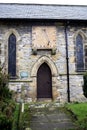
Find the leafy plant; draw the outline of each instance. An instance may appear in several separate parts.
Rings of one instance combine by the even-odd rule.
[[[83,93],[86,98],[87,98],[87,71],[83,76],[84,81],[83,88]]]
[[[20,104],[16,104],[16,106],[13,116],[14,119],[12,125],[12,130],[18,130],[19,119],[20,113]]]
[[[15,103],[12,99],[12,92],[9,90],[8,86],[9,76],[1,70],[3,69],[1,67],[0,69],[0,130],[11,130],[12,128],[13,117],[13,113],[15,109]]]
[[[0,69],[0,100],[4,100],[5,98],[9,98],[10,99],[12,95],[8,87],[9,76],[3,72],[1,68]]]
[[[30,119],[31,119],[30,109],[29,109],[29,104],[26,104],[24,105],[24,112],[22,112],[20,111],[20,118],[19,118],[19,130],[25,130],[25,128],[29,128],[30,127]],[[21,106],[21,107],[23,107]],[[21,104],[22,105],[22,104]]]

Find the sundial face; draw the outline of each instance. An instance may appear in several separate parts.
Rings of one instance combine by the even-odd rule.
[[[33,26],[32,29],[32,47],[34,47],[38,49],[50,49],[54,47],[56,47],[56,27],[54,26]]]

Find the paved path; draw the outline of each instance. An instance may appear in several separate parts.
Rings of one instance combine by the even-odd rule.
[[[75,126],[71,119],[69,115],[64,112],[64,110],[60,107],[55,107],[52,105],[41,107],[38,105],[37,107],[33,107],[32,105],[31,109],[32,117],[30,123],[30,128],[33,130],[75,130]]]

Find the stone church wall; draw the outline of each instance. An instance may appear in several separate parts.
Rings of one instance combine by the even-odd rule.
[[[15,79],[11,79],[9,83],[9,88],[12,90],[14,90],[14,96],[15,100],[19,101],[24,99],[26,101],[36,101],[37,99],[37,83],[36,74],[39,67],[43,62],[46,62],[49,66],[52,72],[52,81],[53,99],[59,102],[67,102],[67,77],[66,72],[67,74],[66,65],[66,47],[65,38],[64,27],[63,25],[55,24],[54,25],[56,28],[56,33],[53,35],[56,35],[56,54],[52,55],[50,51],[46,50],[38,51],[37,49],[37,55],[34,55],[32,49],[32,36],[33,36],[32,32],[32,28],[34,25],[27,23],[9,23],[2,23],[1,21],[0,26],[0,62],[3,66],[4,64],[4,69],[8,74],[8,39],[10,34],[14,33],[15,37],[16,35],[17,43],[17,48],[16,52],[17,56],[16,62],[17,70],[17,78]],[[69,56],[69,61],[70,81],[70,93],[71,101],[81,101],[85,100],[85,96],[84,98],[82,88],[83,82],[83,75],[79,73],[76,72],[75,59],[75,41],[74,39],[75,35],[79,30],[84,32],[87,36],[86,31],[87,33],[87,28],[79,27],[69,27],[68,30],[67,34],[68,38],[68,46],[69,52],[68,50]],[[51,35],[50,34],[49,39],[51,39]],[[23,75],[23,74],[25,74],[24,78]],[[39,23],[38,26],[40,27]],[[35,69],[32,68],[35,67]],[[36,72],[36,73],[33,72],[37,71]],[[15,95],[16,93],[16,97]]]

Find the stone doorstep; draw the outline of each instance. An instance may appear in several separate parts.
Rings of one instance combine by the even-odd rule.
[[[52,99],[50,98],[39,98],[38,97],[37,102],[49,102],[47,103],[52,102]]]
[[[31,108],[42,108],[47,107],[48,109],[48,106],[50,110],[52,110],[56,107],[63,107],[64,105],[64,104],[57,102],[52,102],[52,100],[48,99],[49,100],[46,99],[45,101],[42,99],[41,98],[39,102],[39,100],[36,102],[32,104],[31,102],[30,107]]]
[[[33,130],[31,128],[27,128],[24,130]]]

